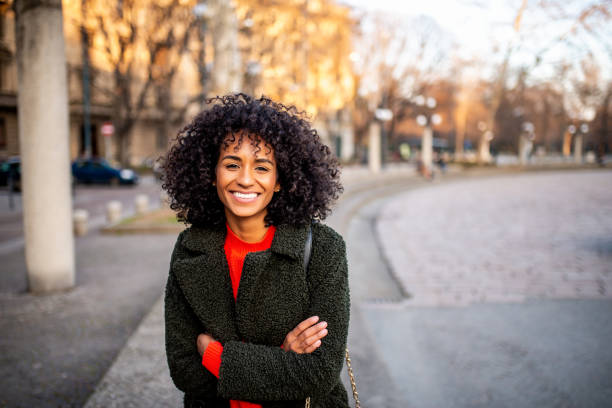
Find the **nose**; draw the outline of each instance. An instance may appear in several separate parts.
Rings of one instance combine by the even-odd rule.
[[[252,169],[248,166],[243,166],[241,169],[237,179],[237,183],[242,187],[248,187],[253,185],[254,184],[254,180],[252,172]]]

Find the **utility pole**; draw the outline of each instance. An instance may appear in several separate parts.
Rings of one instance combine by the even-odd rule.
[[[74,241],[72,230],[69,142],[69,120],[66,64],[62,17],[62,0],[16,0],[14,4],[16,24],[18,91],[18,121],[22,170],[22,189],[26,264],[28,276],[29,290],[33,292],[47,292],[66,289],[75,285]]]

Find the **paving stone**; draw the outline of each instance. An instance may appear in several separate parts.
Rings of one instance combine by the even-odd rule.
[[[462,305],[473,301],[500,302],[515,302],[533,298],[611,298],[612,238],[612,173],[603,171],[583,171],[503,176],[490,179],[460,181],[430,189],[414,190],[390,200],[381,211],[377,226],[384,250],[405,291],[412,294],[414,304],[432,304],[434,298],[441,305]],[[439,293],[441,289],[451,294]]]

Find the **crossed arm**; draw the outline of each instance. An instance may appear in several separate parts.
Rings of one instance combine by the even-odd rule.
[[[178,388],[186,392],[220,396],[227,399],[256,401],[295,400],[308,397],[327,394],[336,383],[342,366],[349,318],[348,285],[346,262],[343,248],[336,258],[338,262],[331,269],[311,277],[311,300],[308,318],[287,334],[282,347],[251,344],[238,341],[229,341],[224,344],[218,378],[202,366],[201,360],[194,356],[202,355],[213,338],[197,331],[201,325],[187,304],[171,274],[166,295],[166,312],[187,320],[182,324],[174,322],[166,328],[168,359],[172,376]]]
[[[292,351],[299,354],[311,353],[321,345],[321,339],[327,335],[327,322],[323,321],[319,322],[319,316],[313,316],[298,324],[292,331],[287,334],[282,346],[283,350],[288,351]],[[205,351],[210,343],[216,341],[208,334],[202,333],[198,335],[196,343],[199,354],[203,356]]]

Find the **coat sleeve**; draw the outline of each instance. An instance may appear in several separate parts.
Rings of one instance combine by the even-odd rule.
[[[336,252],[319,258],[315,265],[312,261],[308,272],[311,286],[309,316],[316,315],[328,323],[328,334],[322,341],[322,345],[311,354],[299,354],[282,350],[281,348],[233,341],[224,344],[218,389],[219,394],[224,398],[244,400],[266,401],[281,400],[294,400],[327,395],[337,383],[343,363],[349,320],[349,294],[345,245],[341,238],[337,235]]]
[[[217,378],[202,366],[202,359],[197,350],[196,340],[199,333],[206,332],[187,302],[172,272],[172,265],[180,255],[181,249],[181,235],[179,235],[171,259],[171,265],[165,293],[165,342],[167,359],[171,377],[176,387],[183,392],[212,397],[216,397]]]

